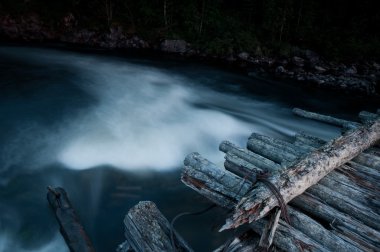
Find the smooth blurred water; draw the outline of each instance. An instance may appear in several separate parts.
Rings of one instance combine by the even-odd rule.
[[[192,62],[128,57],[53,49],[1,46],[0,54],[0,251],[68,251],[58,231],[58,227],[45,199],[47,185],[62,186],[68,191],[69,195],[98,251],[113,251],[123,240],[123,217],[129,208],[141,200],[154,200],[164,214],[170,218],[183,211],[198,210],[208,202],[180,183],[180,167],[185,156],[190,152],[197,151],[220,166],[223,162],[223,154],[218,151],[218,145],[222,140],[227,139],[243,146],[251,132],[258,132],[287,139],[301,129],[327,139],[339,133],[337,128],[295,117],[291,113],[291,108],[295,106],[352,119],[352,115],[362,109],[374,110],[378,104],[374,101],[362,100],[349,96],[302,89],[288,84],[250,78],[231,72]],[[197,251],[207,251],[220,245],[229,234],[220,234],[210,228],[222,222],[213,216],[224,214],[220,209],[206,215],[183,220],[178,223],[178,229]]]

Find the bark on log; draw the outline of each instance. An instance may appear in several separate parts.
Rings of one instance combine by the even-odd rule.
[[[356,127],[360,126],[360,124],[359,123],[346,120],[340,119],[334,117],[311,112],[297,108],[295,108],[292,110],[294,114],[304,118],[311,119],[322,122],[341,127],[345,126],[343,125],[345,124],[352,125],[356,125]]]
[[[249,191],[250,186],[246,187],[241,185],[251,185],[249,181],[246,181],[229,172],[218,167],[203,158],[198,154],[193,153],[186,158],[184,170],[182,176],[182,181],[187,185],[217,204],[225,207],[231,209],[235,204],[239,200]],[[313,251],[327,251],[317,240],[322,239],[331,250],[350,251],[357,251],[356,248],[326,230],[320,225],[307,216],[303,215],[296,210],[292,210],[291,217],[295,227],[290,226],[281,220],[274,239],[274,244],[280,248],[285,250],[298,251],[303,251],[302,245],[309,247]],[[260,220],[250,225],[255,231],[261,234],[262,229],[267,221]],[[296,220],[296,218],[304,220],[302,223]],[[226,191],[230,189],[233,193]],[[229,206],[226,202],[230,202]],[[190,170],[194,171],[191,174]],[[218,176],[215,179],[214,175]],[[303,232],[299,231],[301,228]]]
[[[380,120],[377,120],[370,124],[360,127],[354,131],[338,138],[330,142],[319,149],[308,154],[304,159],[300,160],[291,167],[287,169],[279,176],[272,178],[272,183],[276,185],[279,189],[285,201],[288,202],[297,196],[301,194],[308,188],[316,183],[330,172],[353,158],[375,143],[380,140]],[[240,201],[236,208],[234,213],[231,218],[227,219],[226,223],[221,230],[237,227],[247,222],[251,222],[259,219],[266,215],[269,211],[278,205],[277,199],[273,194],[264,184],[256,188]]]
[[[171,227],[169,222],[161,213],[153,202],[146,201],[142,201],[130,209],[124,220],[125,228],[125,236],[127,241],[134,251],[139,252],[145,252],[166,251],[170,252],[189,251],[193,251],[180,235],[174,230],[173,231],[174,237],[172,242],[171,236]],[[175,247],[173,247],[172,243],[173,241]]]
[[[74,209],[73,208],[65,190],[59,187],[56,188],[48,187],[48,192],[47,197],[48,201],[54,212],[58,222],[60,226],[60,231],[66,242],[71,252],[93,252],[95,251],[89,238],[84,230]]]

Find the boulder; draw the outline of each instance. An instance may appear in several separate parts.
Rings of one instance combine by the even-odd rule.
[[[165,52],[178,53],[185,53],[187,50],[187,42],[183,40],[165,40],[161,42],[160,49]]]
[[[249,56],[250,56],[249,53],[245,52],[242,52],[237,55],[239,59],[244,60],[248,60]]]
[[[305,60],[303,58],[296,56],[295,55],[292,59],[292,63],[297,66],[299,67],[303,67],[304,65]]]

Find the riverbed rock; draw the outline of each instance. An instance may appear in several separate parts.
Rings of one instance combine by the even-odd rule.
[[[242,52],[238,54],[237,57],[242,60],[248,60],[249,56],[250,56],[249,53],[245,52]]]
[[[160,46],[161,50],[165,52],[176,53],[185,53],[187,49],[187,42],[184,40],[166,40],[162,41]]]
[[[302,58],[297,56],[295,56],[292,58],[292,62],[295,66],[299,67],[303,67],[305,62],[306,61]]]

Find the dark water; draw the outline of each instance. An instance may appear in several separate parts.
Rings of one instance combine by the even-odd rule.
[[[242,146],[252,131],[279,137],[286,138],[301,130],[327,138],[339,133],[338,129],[314,122],[294,117],[290,109],[295,106],[348,118],[362,109],[373,110],[379,105],[376,101],[363,100],[343,94],[330,94],[297,88],[287,84],[255,79],[199,64],[166,60],[133,58],[49,49],[1,46],[0,54],[0,251],[67,251],[45,197],[47,185],[61,186],[66,189],[97,251],[113,251],[123,240],[123,218],[128,209],[141,200],[153,200],[169,219],[183,211],[199,210],[208,205],[207,201],[184,186],[180,181],[180,168],[185,155],[196,150],[220,166],[223,162],[223,154],[217,151],[220,140],[228,139]],[[226,239],[228,233],[217,233],[216,229],[224,220],[215,216],[223,216],[223,210],[216,209],[203,216],[191,217],[179,221],[176,228],[197,251],[209,251],[217,247]]]

